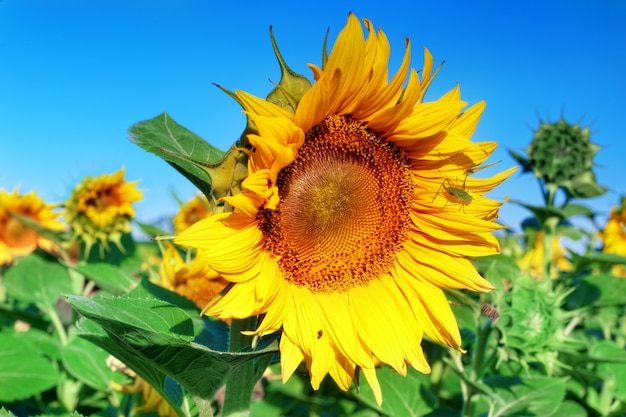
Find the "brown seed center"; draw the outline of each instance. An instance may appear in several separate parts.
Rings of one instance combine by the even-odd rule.
[[[260,227],[264,233],[266,250],[278,258],[279,265],[287,280],[297,285],[306,286],[315,292],[344,291],[356,285],[363,285],[387,272],[395,260],[395,254],[401,246],[409,219],[411,192],[410,171],[403,153],[357,121],[345,116],[331,116],[309,131],[295,161],[280,172],[277,183],[281,200],[276,210],[262,210],[260,216]]]

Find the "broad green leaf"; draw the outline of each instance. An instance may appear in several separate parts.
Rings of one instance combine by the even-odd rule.
[[[3,407],[1,408],[0,409],[0,417],[16,417],[14,414],[7,410]]]
[[[154,288],[144,280],[141,285],[130,293],[121,297],[104,296],[91,298],[74,296],[69,297],[70,304],[87,319],[77,324],[78,334],[106,350],[130,367],[163,394],[167,395],[163,389],[166,374],[171,376],[193,395],[203,399],[211,399],[226,377],[235,368],[247,362],[268,355],[275,355],[276,349],[271,348],[253,352],[231,353],[217,351],[196,342],[205,333],[204,328],[213,325],[211,321],[200,319],[197,309],[192,313],[175,305],[157,298],[149,291]]]
[[[568,400],[565,400],[559,407],[555,413],[549,417],[587,417],[588,415],[587,410],[576,402]]]
[[[138,284],[138,280],[133,278],[124,272],[119,268],[106,263],[89,263],[91,264],[79,265],[72,267],[93,281],[101,288],[109,293],[118,295],[126,293]]]
[[[0,333],[0,381],[2,381],[2,389],[0,389],[0,401],[9,402],[30,397],[54,386],[60,381],[61,376],[55,366],[48,360],[41,356],[37,350],[24,341],[9,334]]]
[[[559,220],[563,220],[567,219],[567,214],[564,210],[555,207],[535,206],[528,205],[521,201],[511,199],[510,203],[516,204],[526,208],[527,209],[532,212],[539,222],[540,225],[544,225],[548,219],[553,218],[558,218]]]
[[[92,320],[83,320],[77,323],[77,335],[84,338],[107,351],[126,365],[132,369],[142,378],[156,389],[175,409],[180,410],[181,403],[174,400],[175,395],[169,395],[166,389],[167,374],[161,371],[149,361],[135,355],[134,351],[128,349],[128,347],[110,335],[98,324]]]
[[[55,262],[45,260],[36,255],[30,255],[19,260],[18,264],[13,267],[7,272],[4,284],[8,294],[22,301],[29,302],[36,305],[42,310],[48,312],[52,311],[58,298],[63,294],[70,293],[72,289],[71,280],[66,268]]]
[[[145,150],[158,156],[169,163],[208,196],[212,195],[211,185],[212,181],[208,173],[202,166],[215,166],[225,157],[226,153],[216,148],[197,135],[175,122],[166,112],[154,118],[139,122],[129,128],[130,140]]]
[[[493,387],[495,391],[504,401],[494,405],[493,417],[497,417],[513,415],[524,411],[537,416],[548,416],[555,412],[559,407],[565,396],[565,379],[538,376],[534,377],[497,377],[489,378],[485,381]]]
[[[614,265],[626,265],[626,257],[621,255],[605,253],[601,253],[590,255],[579,255],[571,251],[572,260],[578,270],[580,270],[586,267],[597,265],[605,265],[609,266]]]
[[[614,381],[613,389],[615,396],[622,401],[626,400],[626,352],[623,348],[612,342],[608,341],[600,341],[590,349],[589,355],[591,360],[600,362],[597,366],[597,374],[605,383],[610,380]]]
[[[591,348],[589,354],[590,359],[601,362],[616,363],[626,364],[626,351],[622,348],[614,343],[609,341],[600,341]]]
[[[57,336],[35,328],[31,328],[27,331],[23,332],[17,332],[13,334],[14,338],[21,340],[33,347],[43,356],[58,360],[61,359],[61,346]]]
[[[360,391],[356,396],[362,402],[373,409],[378,410],[388,416],[403,417],[421,417],[433,410],[436,405],[436,399],[430,392],[422,382],[423,375],[410,367],[405,378],[387,366],[382,366],[377,369],[377,375],[381,388],[383,400],[382,406],[378,407],[371,389],[362,374],[359,379]]]
[[[569,203],[562,208],[564,212],[567,217],[571,217],[575,215],[582,215],[591,218],[596,214],[589,208],[583,205]]]
[[[113,377],[113,371],[107,366],[106,361],[109,355],[106,351],[90,342],[81,338],[76,337],[70,340],[68,344],[64,346],[62,353],[62,359],[66,370],[76,378],[94,389],[103,390],[108,390]]]
[[[589,286],[596,287],[599,291],[599,296],[597,300],[595,300],[594,305],[599,306],[620,306],[625,304],[626,300],[626,279],[614,276],[608,273],[602,273],[598,274],[595,274],[584,277],[584,282]]]

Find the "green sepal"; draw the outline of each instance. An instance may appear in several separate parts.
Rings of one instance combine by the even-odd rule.
[[[306,92],[310,89],[312,84],[309,79],[302,75],[295,73],[286,63],[279,50],[272,31],[272,27],[270,25],[270,36],[273,48],[281,70],[281,77],[280,81],[272,91],[267,95],[266,100],[290,111],[294,113],[300,100]]]
[[[592,198],[597,197],[603,194],[607,191],[607,188],[598,185],[593,171],[586,171],[569,181],[565,182],[562,186],[571,198]]]

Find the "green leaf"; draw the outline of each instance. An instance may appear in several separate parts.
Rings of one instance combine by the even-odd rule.
[[[603,187],[596,183],[595,175],[592,170],[587,170],[570,181],[565,187],[573,198],[590,198],[597,197],[603,194],[607,191],[607,188]]]
[[[620,306],[624,304],[624,294],[626,294],[626,280],[620,277],[616,277],[608,273],[597,273],[599,274],[588,275],[583,278],[581,282],[572,295],[581,295],[580,292],[594,295],[596,296],[592,301],[595,306]]]
[[[565,379],[554,378],[539,376],[533,377],[498,377],[488,378],[485,382],[494,387],[495,392],[503,399],[503,402],[494,404],[493,417],[498,417],[512,415],[525,411],[537,416],[548,416],[554,413],[559,407],[565,396]]]
[[[510,203],[519,205],[531,211],[538,220],[540,225],[544,225],[548,219],[554,218],[558,218],[560,220],[564,220],[568,218],[568,213],[562,209],[555,207],[533,206],[526,204],[521,201],[511,199]]]
[[[573,252],[569,252],[571,253],[573,263],[576,265],[577,269],[582,269],[586,267],[597,265],[604,265],[608,266],[615,265],[626,265],[626,257],[621,255],[606,253],[601,253],[590,255],[579,255]],[[607,273],[602,275],[608,275]]]
[[[152,237],[163,236],[171,235],[171,233],[169,233],[162,229],[154,225],[149,224],[140,222],[135,220],[134,223],[135,224],[139,227],[141,231],[147,235]]]
[[[109,355],[106,351],[84,339],[75,337],[63,348],[62,355],[63,363],[67,371],[79,380],[97,390],[108,390],[113,377],[114,372],[107,366],[106,361]]]
[[[60,342],[57,337],[39,329],[31,328],[24,332],[17,332],[13,334],[14,338],[21,340],[38,350],[41,355],[57,360],[61,359],[61,349]]]
[[[130,140],[145,150],[158,156],[169,163],[187,178],[207,196],[212,195],[211,185],[212,181],[208,173],[203,167],[215,165],[224,159],[226,153],[216,148],[197,135],[176,122],[165,112],[155,118],[136,123],[129,128]]]
[[[183,386],[191,394],[201,399],[211,399],[228,374],[238,366],[266,355],[274,355],[277,350],[272,348],[252,352],[230,353],[213,350],[212,348],[198,343],[206,332],[204,328],[213,326],[213,322],[200,318],[196,309],[194,314],[175,305],[157,298],[150,292],[152,287],[144,280],[140,286],[128,294],[121,297],[104,296],[91,298],[75,296],[69,297],[69,303],[86,318],[77,324],[78,334],[106,350],[130,367],[162,394],[171,401],[164,389],[165,376],[169,375]],[[175,407],[181,405],[172,403]]]
[[[55,262],[45,260],[36,255],[30,255],[19,260],[18,264],[13,267],[7,272],[4,284],[8,294],[22,301],[32,303],[36,305],[42,310],[48,312],[52,311],[58,298],[63,294],[70,293],[72,289],[71,280],[66,268]]]
[[[74,266],[73,268],[93,281],[101,288],[109,293],[118,295],[126,293],[138,284],[138,280],[133,278],[124,272],[119,268],[107,263],[92,263],[88,264]]]
[[[2,381],[2,388],[0,392],[0,401],[9,402],[30,397],[54,386],[61,380],[61,376],[53,364],[48,360],[41,356],[37,350],[22,340],[5,333],[0,333],[0,381]]]
[[[16,417],[14,414],[7,410],[3,407],[1,408],[0,409],[0,417]]]
[[[421,417],[433,410],[436,404],[436,399],[428,389],[422,383],[424,376],[414,369],[408,368],[406,378],[397,373],[388,366],[382,366],[377,369],[377,375],[381,388],[383,400],[382,406],[378,406],[375,400],[374,394],[362,374],[359,379],[360,391],[355,397],[368,406],[389,416],[406,417]]]
[[[575,215],[580,215],[592,218],[595,214],[591,209],[583,205],[569,203],[562,208],[564,212],[567,217],[571,217]]]
[[[588,415],[587,410],[576,402],[568,400],[565,400],[559,407],[554,414],[549,417],[587,417]]]

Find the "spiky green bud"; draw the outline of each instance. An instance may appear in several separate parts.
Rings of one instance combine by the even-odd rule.
[[[540,122],[539,128],[535,132],[531,143],[526,150],[528,157],[526,159],[519,155],[511,152],[512,156],[521,164],[526,172],[532,171],[535,176],[545,182],[548,188],[562,188],[573,198],[589,198],[599,196],[607,190],[596,183],[595,175],[593,171],[593,158],[600,148],[590,140],[591,135],[589,128],[584,128],[577,124],[569,124],[562,118],[554,123]]]

